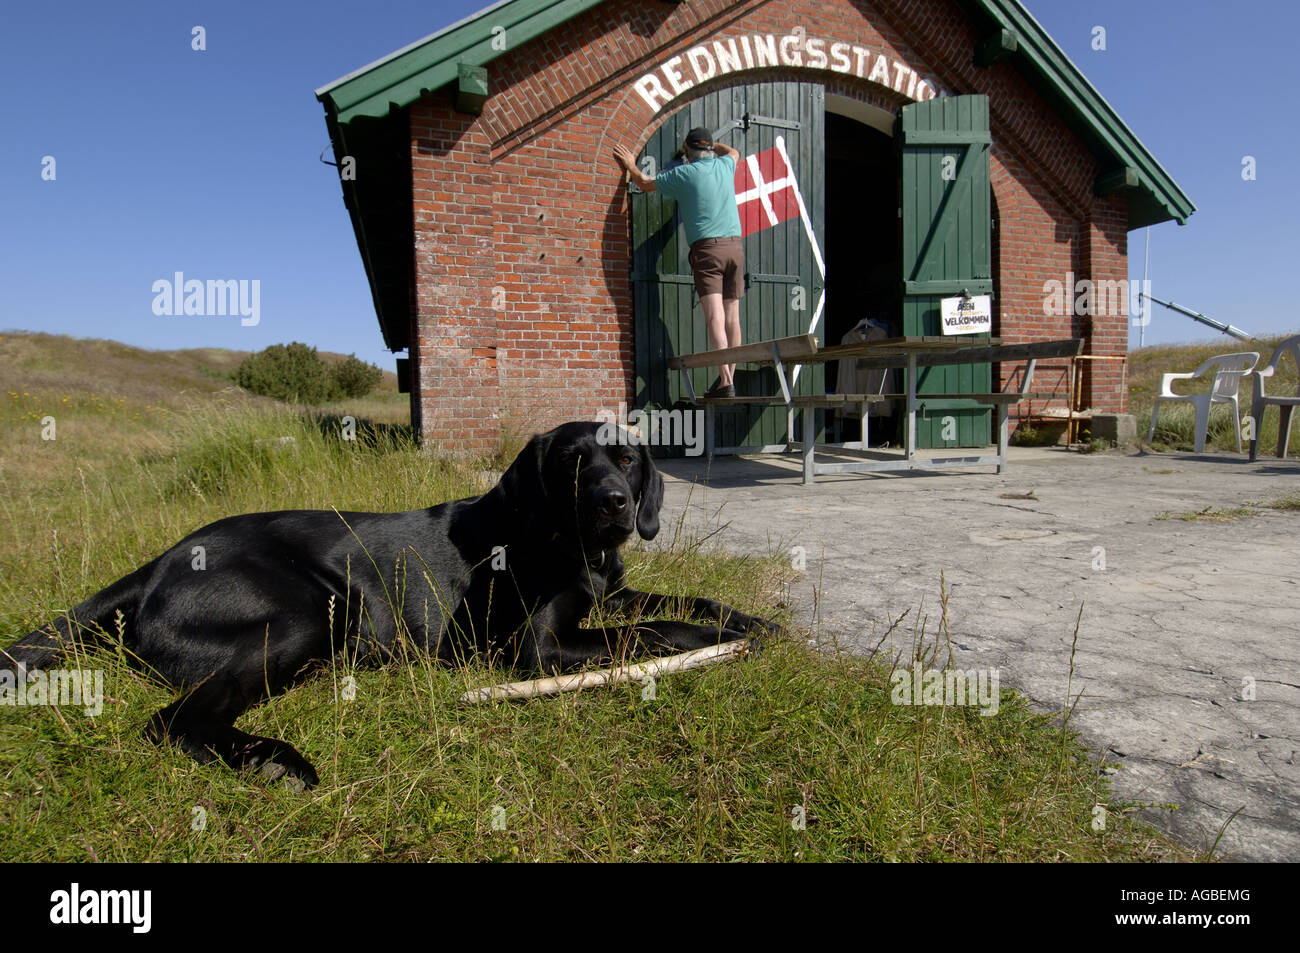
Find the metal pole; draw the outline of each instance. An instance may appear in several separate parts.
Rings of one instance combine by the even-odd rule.
[[[1191,310],[1172,302],[1168,302],[1142,293],[1143,297],[1183,314],[1224,333],[1242,340],[1251,340],[1253,336],[1235,326],[1218,321],[1203,314]]]
[[[1149,272],[1150,244],[1150,225],[1145,229],[1146,235],[1146,242],[1143,283],[1143,289],[1148,288]],[[1149,314],[1143,314],[1144,319],[1140,326],[1140,348],[1144,347],[1145,335],[1145,328],[1149,321]]]

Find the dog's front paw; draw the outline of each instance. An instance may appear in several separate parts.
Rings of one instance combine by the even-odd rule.
[[[265,746],[258,746],[243,763],[246,769],[255,770],[259,777],[268,782],[283,780],[291,790],[304,791],[314,787],[320,782],[317,773],[311,764],[291,746],[282,742],[271,742]]]
[[[726,624],[728,628],[743,632],[748,635],[775,638],[784,634],[784,628],[776,623],[761,617],[748,615],[737,611],[728,616]]]

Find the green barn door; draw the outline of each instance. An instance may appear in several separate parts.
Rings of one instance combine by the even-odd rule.
[[[941,335],[940,299],[968,292],[972,295],[992,294],[988,100],[980,94],[932,99],[903,107],[897,124],[901,171],[903,333],[907,335]],[[917,447],[926,448],[987,446],[991,438],[991,411],[963,400],[924,400],[927,393],[988,393],[991,388],[991,367],[986,363],[921,369],[918,381]],[[968,339],[988,338],[983,334],[962,336]]]
[[[688,130],[699,125],[712,130],[716,139],[740,151],[742,165],[748,156],[763,156],[760,177],[773,173],[772,159],[783,152],[792,167],[806,214],[780,215],[795,208],[786,189],[767,194],[777,220],[745,236],[746,292],[741,305],[742,336],[746,343],[811,332],[825,337],[814,323],[825,285],[819,258],[824,242],[824,89],[818,84],[775,82],[723,89],[697,99],[668,118],[649,140],[637,163],[648,175],[670,168]],[[637,407],[669,406],[686,396],[679,372],[667,369],[667,358],[710,349],[703,311],[694,289],[686,241],[672,200],[634,189],[631,197]],[[718,409],[716,444],[720,447],[776,447],[790,440],[784,408],[753,405]],[[773,371],[740,365],[736,377],[738,395],[773,395],[781,391]],[[824,392],[824,373],[821,364],[801,368],[793,391],[804,394]],[[714,367],[692,370],[692,385],[697,395],[708,389],[718,376]]]

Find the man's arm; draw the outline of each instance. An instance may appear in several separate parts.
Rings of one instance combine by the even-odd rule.
[[[737,162],[740,157],[740,153],[735,149],[725,144],[718,142],[714,142],[713,151],[720,157],[730,157]]]
[[[628,173],[631,179],[644,192],[652,192],[656,190],[656,185],[654,177],[645,175],[636,167],[634,158],[628,149],[620,145],[616,147],[614,151],[616,159]]]

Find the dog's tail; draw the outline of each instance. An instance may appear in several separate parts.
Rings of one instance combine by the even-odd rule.
[[[47,668],[68,653],[92,645],[116,644],[119,632],[129,632],[148,573],[153,567],[151,562],[121,579],[0,652],[0,672],[18,673]]]

